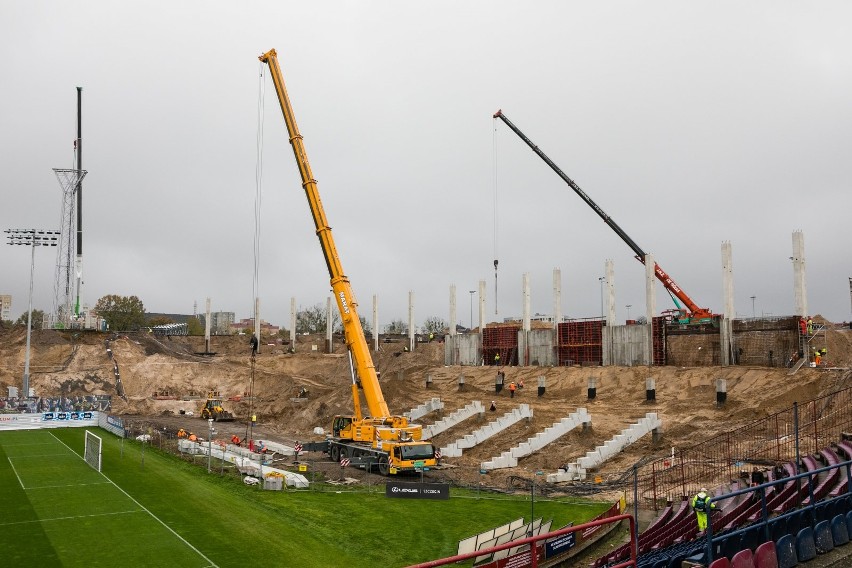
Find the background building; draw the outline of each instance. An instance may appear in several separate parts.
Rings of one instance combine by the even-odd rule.
[[[0,320],[5,321],[12,320],[11,313],[12,295],[0,295]]]

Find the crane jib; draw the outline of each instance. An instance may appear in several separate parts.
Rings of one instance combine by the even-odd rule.
[[[592,208],[606,224],[612,228],[615,232],[633,251],[644,265],[646,254],[598,205],[535,144],[503,114],[499,109],[492,117],[500,119],[520,138],[562,179],[574,190],[576,194]],[[681,300],[693,314],[697,314],[700,319],[712,315],[709,310],[698,307],[686,293],[655,263],[655,274],[662,282],[665,287]]]

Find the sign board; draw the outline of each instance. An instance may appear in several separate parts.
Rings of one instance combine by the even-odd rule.
[[[422,460],[418,460],[414,462],[413,466],[416,468],[423,468],[425,462]]]
[[[576,543],[576,533],[573,532],[550,539],[546,542],[545,549],[545,557],[549,558],[555,555],[563,553],[574,547]]]
[[[298,467],[298,471],[302,472],[306,472],[308,470],[308,466],[305,464],[300,464]]]
[[[414,499],[431,499],[436,500],[449,499],[449,484],[411,483],[413,482],[397,482],[389,481],[386,485],[386,497]]]

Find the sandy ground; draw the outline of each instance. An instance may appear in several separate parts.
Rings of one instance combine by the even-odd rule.
[[[831,369],[804,368],[791,377],[785,369],[743,366],[723,368],[571,367],[564,368],[505,367],[506,382],[523,380],[526,386],[511,399],[507,390],[495,394],[496,367],[443,366],[443,343],[419,344],[413,352],[402,352],[402,343],[384,343],[374,357],[384,395],[393,413],[403,413],[435,396],[443,399],[447,414],[477,399],[487,408],[495,400],[498,411],[485,413],[488,421],[524,402],[533,406],[534,416],[456,458],[444,460],[450,467],[437,473],[458,482],[474,484],[479,481],[479,464],[526,440],[583,406],[592,414],[592,429],[568,434],[544,450],[521,460],[518,467],[489,473],[488,484],[494,487],[507,486],[513,476],[530,478],[535,471],[551,472],[585,454],[649,412],[657,412],[663,422],[663,435],[656,445],[648,438],[628,448],[596,472],[605,479],[617,477],[641,458],[697,444],[708,437],[852,383],[852,331],[832,330],[827,337]],[[154,400],[155,392],[180,397],[218,391],[224,399],[244,396],[253,388],[248,342],[245,336],[213,337],[209,354],[204,354],[204,338],[188,337],[165,338],[142,334],[112,336],[108,334],[37,331],[32,336],[31,384],[40,396],[113,394],[113,412],[133,420],[146,420],[175,429],[182,427],[205,436],[208,424],[199,417],[200,401]],[[329,428],[334,415],[352,413],[349,364],[339,337],[333,354],[323,354],[325,338],[302,336],[293,355],[280,346],[262,346],[254,371],[254,401],[230,401],[225,404],[239,419],[235,422],[217,425],[221,436],[229,438],[233,432],[243,437],[250,412],[259,416],[255,437],[288,443],[319,439],[313,428]],[[24,359],[25,329],[0,329],[0,387],[19,384]],[[442,447],[485,424],[474,417],[433,439]],[[117,396],[112,363],[105,349],[107,338],[119,367],[127,402]],[[728,401],[722,407],[715,405],[715,378],[727,379]],[[645,381],[650,375],[656,379],[656,401],[646,402]],[[597,379],[597,397],[589,401],[587,391],[589,378]],[[546,394],[537,397],[538,377],[546,378]],[[419,421],[426,425],[441,417],[433,412]],[[294,400],[302,386],[310,392],[306,400]],[[460,391],[457,379],[464,374],[465,388]],[[194,417],[179,413],[192,410]],[[427,389],[426,376],[433,378]]]

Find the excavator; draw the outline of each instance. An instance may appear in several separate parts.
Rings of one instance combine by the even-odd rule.
[[[221,399],[208,397],[200,412],[202,419],[212,419],[217,422],[224,421],[234,421],[235,419],[232,413],[224,409]]]
[[[655,261],[654,269],[656,277],[660,280],[676,306],[675,309],[664,310],[663,314],[674,323],[685,324],[709,324],[718,325],[719,315],[706,308],[699,307]],[[536,145],[515,125],[503,114],[502,110],[498,110],[493,116],[494,119],[500,119],[520,138],[564,181],[574,190],[633,251],[640,262],[645,263],[646,253],[569,177]]]
[[[331,432],[323,442],[307,443],[302,445],[304,451],[324,451],[335,461],[361,467],[376,466],[382,475],[392,475],[435,466],[437,462],[432,444],[422,440],[422,425],[407,422],[406,416],[392,415],[382,392],[377,374],[357,311],[357,303],[349,279],[344,273],[331,231],[320,198],[317,183],[313,176],[303,141],[285,85],[275,49],[259,56],[260,61],[267,64],[276,92],[324,258],[329,272],[331,286],[341,318],[350,363],[351,387],[354,411],[352,415],[333,417]],[[361,410],[361,390],[369,415]]]

